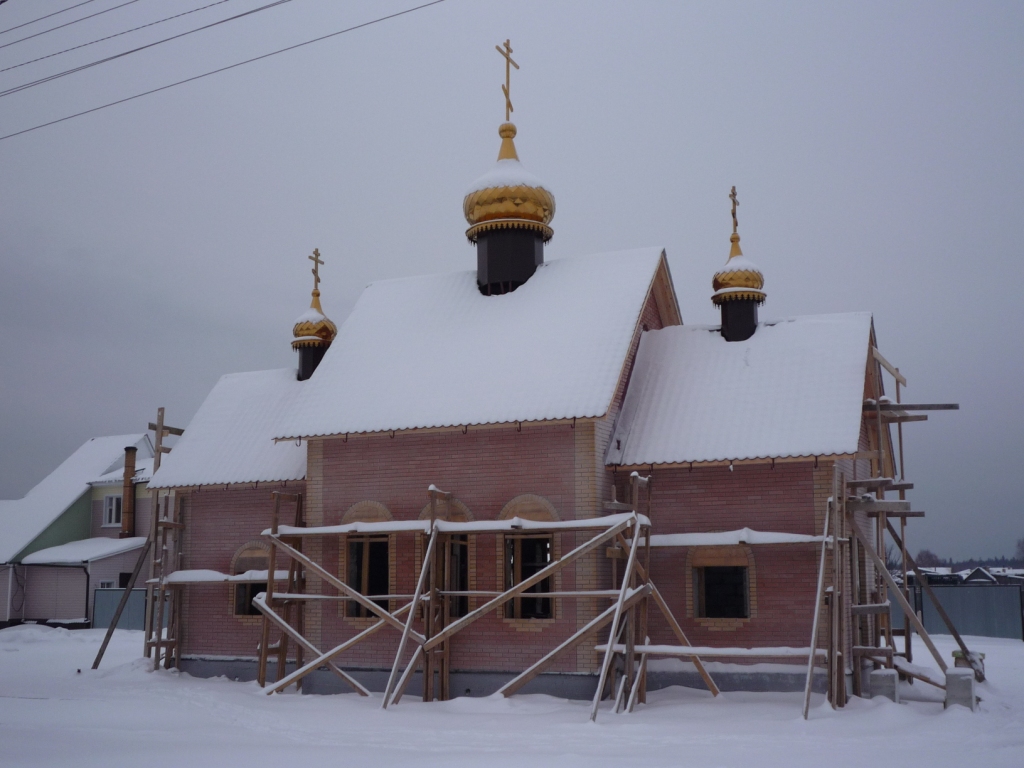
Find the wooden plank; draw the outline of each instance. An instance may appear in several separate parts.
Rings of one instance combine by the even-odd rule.
[[[835,500],[831,499],[826,504],[824,520],[823,538],[821,546],[812,629],[809,648],[816,649],[818,644],[819,624],[823,601],[824,577],[826,563],[827,541],[832,507]],[[805,684],[803,712],[803,717],[806,721],[809,716],[809,709],[815,657],[813,653],[808,656],[807,674]]]
[[[568,638],[498,690],[505,697],[511,696],[545,670],[560,654],[577,646],[591,633],[599,629],[609,622],[615,610],[615,606],[610,606]],[[650,591],[642,588],[640,592],[635,593],[627,598],[627,602],[631,605],[644,597]]]
[[[869,518],[881,517],[908,518],[924,518],[926,515],[925,511],[918,510],[914,511],[892,512],[867,511],[866,514]]]
[[[608,647],[603,660],[597,688],[592,706],[590,718],[592,722],[596,721],[597,714],[600,703],[601,697],[613,654],[612,646],[616,637],[629,583],[636,561],[639,548],[641,525],[637,518],[634,528],[630,554],[623,573],[621,592],[616,604],[614,614],[612,619]]]
[[[847,502],[847,511],[852,512],[865,511],[874,513],[883,512],[886,514],[896,514],[910,511],[910,501],[884,501],[852,499]]]
[[[907,382],[897,368],[884,358],[877,348],[873,346],[872,349],[873,358],[894,377],[898,383],[905,387],[907,386]]]
[[[627,512],[635,511],[633,505],[629,503],[613,501],[605,501],[603,504],[603,509],[608,511]]]
[[[863,412],[892,411],[908,411],[959,410],[959,404],[953,403],[899,403],[884,401],[883,402],[863,403]]]
[[[906,423],[927,421],[929,417],[925,414],[910,415],[903,412],[883,412],[881,417],[884,422],[900,424]]]
[[[162,430],[163,436],[169,435],[182,436],[185,431],[184,429],[172,427],[166,425],[162,425]],[[155,423],[151,422],[148,425],[148,429],[155,432],[161,429],[161,426]]]
[[[395,683],[415,616],[416,611],[411,610],[402,633],[395,659],[383,696],[381,708],[386,709]],[[420,575],[413,596],[412,605],[418,604],[429,569],[437,537],[438,529],[434,524],[426,551],[424,555]],[[430,502],[433,504],[433,497]]]
[[[113,633],[117,625],[141,570],[142,566],[152,547],[152,541],[148,538],[141,552],[129,581],[125,588],[103,640],[91,668],[95,670],[100,664]]]

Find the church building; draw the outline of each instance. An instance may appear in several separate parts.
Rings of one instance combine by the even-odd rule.
[[[217,384],[149,483],[159,495],[147,648],[154,660],[196,674],[258,679],[271,690],[299,684],[305,692],[384,692],[385,706],[413,694],[431,698],[538,691],[632,708],[650,688],[674,684],[726,689],[827,690],[834,704],[863,689],[869,671],[911,659],[909,638],[896,638],[887,614],[888,584],[874,562],[890,517],[903,531],[909,512],[900,443],[890,425],[921,419],[899,406],[901,374],[878,351],[870,312],[761,320],[765,275],[741,250],[733,187],[733,224],[726,264],[707,280],[722,323],[710,327],[684,324],[665,252],[657,248],[548,260],[555,206],[553,191],[520,163],[507,110],[496,164],[472,185],[462,202],[476,269],[371,283],[342,323],[327,319],[320,304],[320,253],[314,252],[312,303],[293,326],[297,368],[225,375]]]

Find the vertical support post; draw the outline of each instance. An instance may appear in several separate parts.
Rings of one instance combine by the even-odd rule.
[[[268,578],[265,602],[268,608],[272,610],[274,606],[273,597],[273,590],[276,565],[276,538],[279,528],[280,496],[278,492],[272,492],[274,504],[273,506],[271,532],[272,536],[270,552],[268,560]],[[266,687],[267,671],[267,666],[269,655],[269,645],[270,625],[269,620],[265,614],[262,616],[261,636],[259,652],[258,681],[260,687]]]

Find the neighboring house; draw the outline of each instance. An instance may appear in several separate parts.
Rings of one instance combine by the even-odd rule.
[[[149,497],[145,490],[152,467],[153,447],[147,435],[138,434],[91,438],[21,499],[0,502],[0,625],[25,621],[41,621],[72,625],[88,625],[92,620],[95,589],[122,587],[123,574],[132,572],[149,529]],[[134,475],[135,531],[125,531],[122,516],[126,448],[135,448],[136,470]]]

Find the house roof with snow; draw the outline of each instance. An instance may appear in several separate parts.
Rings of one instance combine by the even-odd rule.
[[[862,414],[865,373],[871,335],[871,315],[865,312],[801,317],[775,322],[761,323],[752,337],[744,341],[726,342],[716,326],[676,326],[643,333],[627,393],[605,461],[622,466],[851,454],[857,451]]]
[[[94,487],[99,486],[123,486],[123,472],[124,468],[122,461],[122,466],[104,474],[89,483]],[[151,478],[154,461],[153,457],[138,459],[136,462],[136,470],[134,476],[134,483],[147,483]]]
[[[152,457],[152,445],[144,433],[92,438],[79,448],[21,499],[0,502],[0,562],[11,562],[32,545],[40,536],[89,491],[91,482],[123,466],[125,447],[134,445],[142,458]]]
[[[306,470],[306,448],[291,442],[274,443],[273,438],[282,431],[281,420],[293,400],[309,382],[297,381],[295,369],[277,369],[224,375],[215,385],[170,453],[164,457],[150,484],[150,488],[158,488],[297,480],[304,479]]]
[[[608,411],[646,298],[665,255],[660,248],[652,248],[546,262],[517,290],[497,297],[480,294],[474,270],[373,283],[366,288],[314,374],[290,405],[275,437],[291,438],[425,428],[600,417]]]
[[[113,538],[105,537],[95,537],[76,541],[36,551],[22,558],[22,565],[75,565],[97,561],[140,548],[146,543],[146,537]]]

